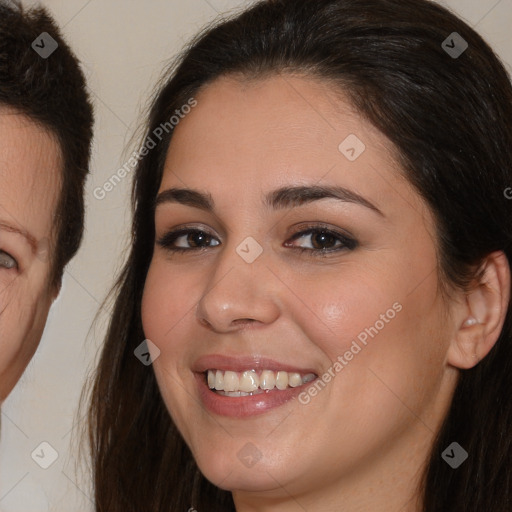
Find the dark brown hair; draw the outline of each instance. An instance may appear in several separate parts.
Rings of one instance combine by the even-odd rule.
[[[503,65],[483,39],[463,21],[438,4],[425,0],[271,0],[259,2],[236,17],[208,28],[193,41],[176,65],[170,67],[153,101],[146,127],[146,137],[202,88],[224,74],[237,73],[249,79],[287,71],[322,78],[348,95],[359,112],[391,140],[403,173],[427,202],[437,221],[440,277],[453,286],[468,290],[479,263],[490,253],[501,249],[511,261],[512,219],[510,202],[504,196],[504,190],[512,184],[512,86]],[[108,512],[188,510],[233,511],[231,494],[216,488],[200,474],[191,454],[172,421],[161,398],[153,371],[139,362],[132,352],[145,338],[141,322],[141,296],[154,245],[154,204],[172,131],[140,163],[135,174],[132,199],[134,212],[131,251],[116,285],[114,309],[94,383],[89,414],[89,432],[94,474],[96,511]],[[421,490],[425,512],[504,512],[512,510],[512,402],[508,396],[512,387],[512,315],[510,304],[502,333],[488,356],[472,369],[461,371],[452,405],[434,445]],[[441,459],[441,453],[454,439],[469,452],[469,460],[455,471]],[[441,44],[455,31],[469,44],[467,50],[455,59]]]
[[[56,240],[52,262],[51,284],[56,285],[60,282],[65,266],[78,250],[83,235],[84,215],[84,187],[89,165],[93,119],[92,108],[86,88],[85,79],[76,57],[63,39],[57,26],[46,10],[42,7],[25,10],[18,1],[2,1],[0,3],[0,105],[12,108],[40,125],[54,135],[58,141],[63,160],[60,195],[54,216]],[[49,34],[59,46],[48,58],[44,58],[32,48],[32,44],[44,33]]]

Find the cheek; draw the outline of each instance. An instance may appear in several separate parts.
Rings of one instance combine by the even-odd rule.
[[[0,393],[2,397],[6,397],[23,372],[36,350],[42,336],[51,300],[45,295],[26,279],[22,277],[15,277],[9,281],[9,285],[0,290]],[[6,283],[4,278],[2,284]]]
[[[191,340],[190,325],[194,324],[189,315],[195,315],[195,306],[198,300],[193,272],[170,271],[166,262],[155,258],[151,264],[146,277],[141,306],[141,317],[145,337],[159,348],[160,354],[152,365],[159,388],[169,413],[185,439],[189,439],[188,426],[191,422],[186,419],[194,403],[190,403],[190,394],[187,389],[192,383],[186,357],[188,345],[187,340]],[[183,382],[189,383],[184,387]]]
[[[165,262],[155,257],[149,268],[144,288],[141,307],[141,316],[145,337],[157,345],[164,356],[179,349],[179,337],[175,335],[180,330],[180,325],[188,314],[193,315],[194,311],[193,305],[198,301],[195,297],[194,288],[191,283],[190,274],[186,272],[171,272],[166,266]]]
[[[305,314],[297,299],[288,305],[288,310],[296,313],[295,321],[301,325],[306,335],[324,353],[325,366],[326,394],[318,402],[329,401],[334,404],[342,400],[354,416],[367,423],[371,410],[378,416],[391,418],[390,411],[404,408],[401,400],[421,406],[433,397],[440,379],[447,346],[441,325],[442,305],[437,293],[437,276],[434,272],[419,288],[411,293],[411,282],[416,282],[404,271],[401,276],[394,272],[387,275],[362,269],[358,272],[353,269],[349,272],[297,286],[294,290],[310,308]],[[304,395],[304,402],[310,398]]]
[[[289,281],[297,283],[293,288],[294,293],[289,295],[287,310],[297,324],[302,326],[306,337],[319,347],[331,362],[351,348],[353,341],[357,341],[363,347],[372,340],[382,337],[381,333],[389,330],[389,325],[397,321],[399,310],[403,309],[399,299],[403,296],[396,281],[382,278],[377,279],[372,275],[352,267],[349,271],[330,272],[310,280],[297,280],[290,277]]]
[[[6,278],[3,275],[0,284],[0,310],[1,340],[3,344],[8,343],[11,345],[20,343],[30,329],[29,326],[33,323],[38,303],[37,291],[31,288],[26,278],[18,275],[11,275]]]

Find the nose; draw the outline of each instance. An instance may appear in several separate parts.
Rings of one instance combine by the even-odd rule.
[[[278,318],[281,311],[279,281],[266,265],[267,260],[265,251],[255,260],[249,263],[240,256],[235,247],[230,247],[226,245],[213,266],[203,294],[197,305],[196,314],[199,322],[215,332],[227,332],[237,330],[243,327],[270,324]]]

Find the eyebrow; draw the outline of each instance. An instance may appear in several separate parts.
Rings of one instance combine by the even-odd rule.
[[[0,230],[6,231],[20,235],[26,240],[31,247],[33,252],[36,252],[38,244],[36,238],[27,231],[16,227],[10,224],[0,221]]]
[[[336,199],[344,202],[355,203],[363,206],[373,211],[383,217],[385,217],[379,208],[359,194],[344,187],[338,186],[323,186],[314,185],[310,186],[290,186],[277,189],[265,195],[263,202],[265,207],[276,210],[300,206],[304,204],[323,199]],[[215,203],[210,193],[203,193],[193,189],[187,188],[169,188],[158,194],[154,203],[155,208],[164,203],[177,203],[201,209],[207,212],[213,213],[215,209]]]

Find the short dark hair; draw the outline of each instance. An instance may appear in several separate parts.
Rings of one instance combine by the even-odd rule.
[[[166,74],[154,99],[147,122],[145,136],[149,136],[191,97],[217,78],[232,74],[251,79],[286,72],[321,78],[348,95],[355,108],[390,140],[402,165],[400,171],[426,201],[436,221],[440,279],[454,288],[469,289],[481,263],[491,252],[501,250],[512,262],[512,208],[503,193],[512,183],[512,87],[506,69],[486,42],[469,26],[445,8],[427,0],[261,0],[233,19],[224,20],[202,32]],[[97,511],[184,510],[191,506],[199,510],[234,512],[231,494],[216,488],[201,475],[190,452],[165,408],[154,373],[133,356],[134,349],[145,339],[141,318],[141,299],[154,245],[154,202],[160,186],[167,151],[172,135],[171,130],[154,150],[141,159],[135,174],[133,193],[134,215],[130,256],[117,283],[117,297],[93,389],[89,423]],[[452,403],[433,446],[423,480],[423,511],[509,512],[512,508],[512,403],[509,396],[512,385],[512,306],[509,302],[504,327],[492,351],[474,368],[462,370]],[[441,457],[441,452],[455,439],[471,454],[471,461],[454,471]],[[449,55],[442,43],[455,31],[469,44],[459,56]]]
[[[63,158],[60,195],[54,216],[56,241],[50,279],[52,285],[60,284],[65,266],[78,250],[83,236],[84,220],[84,188],[89,166],[92,136],[93,111],[86,88],[86,83],[77,58],[63,39],[56,24],[45,8],[39,7],[25,10],[19,1],[0,0],[0,106],[9,107],[44,127],[57,138]],[[31,44],[44,33],[48,33],[58,45],[57,49],[46,59],[34,50]]]

